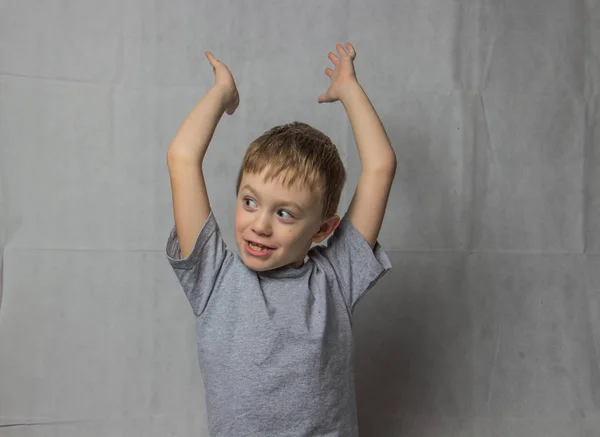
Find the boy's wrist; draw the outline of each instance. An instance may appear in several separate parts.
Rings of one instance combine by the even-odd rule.
[[[364,95],[364,91],[358,80],[354,79],[354,80],[348,82],[344,87],[340,97],[340,101],[345,105],[347,104],[351,104],[354,99],[358,96]]]

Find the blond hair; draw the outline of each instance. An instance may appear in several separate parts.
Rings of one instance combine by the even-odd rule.
[[[260,174],[265,171],[265,179],[270,180],[282,175],[284,184],[291,186],[297,183],[310,189],[319,192],[321,196],[323,218],[329,218],[336,213],[346,179],[346,172],[337,149],[328,136],[307,124],[298,121],[273,127],[251,143],[246,152],[239,172],[235,192],[239,192],[240,184],[244,173],[253,174]]]

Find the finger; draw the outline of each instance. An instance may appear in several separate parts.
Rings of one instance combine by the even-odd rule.
[[[337,44],[336,47],[336,48],[340,54],[341,56],[348,55],[348,54],[341,44]]]
[[[334,71],[329,68],[327,68],[325,69],[325,73],[328,77],[332,77],[331,76],[333,72]]]
[[[326,93],[320,95],[318,99],[318,102],[321,103],[328,103],[333,102],[337,99],[335,99],[328,95],[327,91]]]
[[[213,56],[211,52],[207,51],[206,54],[207,59],[208,59],[210,64],[214,67],[218,62],[214,56]]]
[[[339,61],[339,59],[334,53],[330,52],[328,53],[328,57],[332,62],[336,66]]]
[[[346,48],[349,54],[352,58],[353,60],[356,56],[356,52],[355,49],[351,43],[349,42],[346,43]]]

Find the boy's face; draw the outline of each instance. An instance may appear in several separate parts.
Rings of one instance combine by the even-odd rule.
[[[307,187],[293,186],[289,188],[281,182],[281,177],[267,182],[262,174],[252,174],[244,173],[241,181],[236,203],[235,234],[241,258],[246,266],[256,271],[265,271],[288,265],[300,267],[313,242],[317,243],[322,241],[330,235],[339,223],[339,216],[334,216],[325,221],[322,217],[321,195],[310,191]]]

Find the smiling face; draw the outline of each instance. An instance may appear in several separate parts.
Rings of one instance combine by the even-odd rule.
[[[298,184],[288,187],[280,176],[271,180],[265,179],[264,172],[260,174],[243,174],[239,187],[236,204],[235,235],[241,258],[246,266],[256,271],[265,271],[288,265],[301,267],[313,242],[319,243],[329,236],[339,223],[339,217],[335,216],[323,220],[321,194]]]

